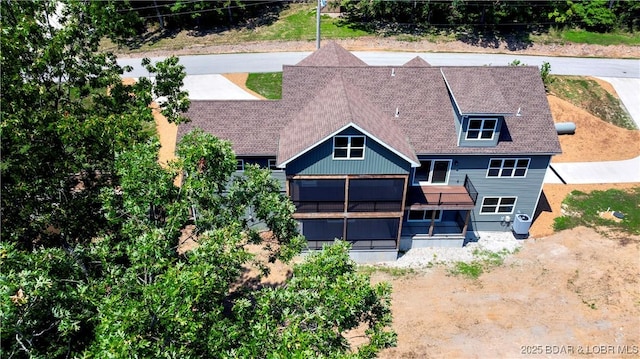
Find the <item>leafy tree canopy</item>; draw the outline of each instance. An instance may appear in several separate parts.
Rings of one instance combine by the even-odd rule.
[[[24,2],[2,1],[1,6],[1,145],[2,192],[0,258],[1,356],[21,358],[114,357],[287,357],[370,357],[396,340],[390,328],[389,286],[371,286],[367,278],[357,274],[347,254],[348,246],[340,243],[311,257],[293,270],[293,277],[279,288],[253,289],[243,279],[249,266],[267,275],[269,262],[291,260],[305,246],[292,215],[294,208],[267,170],[249,166],[241,177],[235,173],[236,160],[230,143],[196,130],[182,138],[176,150],[177,159],[161,167],[157,157],[159,148],[153,117],[153,102],[162,97],[161,110],[170,121],[180,123],[188,105],[187,94],[180,90],[185,72],[174,57],[157,64],[142,62],[155,77],[124,85],[121,79],[128,69],[120,67],[112,54],[98,52],[98,43],[104,36],[122,40],[129,36],[129,20],[121,2],[53,1]],[[345,334],[353,328],[363,328],[369,341],[356,349],[351,348]],[[180,241],[190,236],[198,246],[183,253],[176,250]],[[267,255],[263,262],[249,248],[260,247]]]

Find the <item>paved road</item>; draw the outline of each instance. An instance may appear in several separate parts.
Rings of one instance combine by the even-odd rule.
[[[446,65],[467,66],[496,65],[506,65],[516,59],[526,64],[539,66],[545,61],[551,63],[551,70],[553,74],[569,75],[584,75],[621,78],[640,78],[640,60],[557,57],[529,56],[514,54],[506,54],[426,53],[390,52],[354,52],[354,54],[370,65],[401,65],[416,56],[420,56],[435,66]],[[189,75],[214,74],[244,72],[274,72],[281,71],[284,64],[292,65],[302,60],[310,52],[282,52],[280,53],[259,53],[182,56],[180,60]],[[129,74],[130,77],[148,76],[147,72],[140,65],[140,59],[121,59],[117,61],[122,65],[130,65],[134,67],[134,72]],[[155,61],[162,58],[151,58]]]

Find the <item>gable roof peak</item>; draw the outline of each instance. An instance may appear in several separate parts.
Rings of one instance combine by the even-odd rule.
[[[429,63],[421,57],[417,56],[412,59],[404,64],[403,67],[429,67],[432,65]]]
[[[313,148],[337,133],[349,127],[354,127],[359,131],[372,138],[413,165],[417,166],[419,162],[405,135],[392,119],[393,115],[383,113],[377,106],[370,102],[364,94],[344,78],[342,74],[338,74],[303,107],[280,132],[278,155],[278,166],[282,166]]]
[[[334,41],[330,41],[295,65],[297,66],[326,66],[349,67],[368,66],[367,64],[335,42]]]

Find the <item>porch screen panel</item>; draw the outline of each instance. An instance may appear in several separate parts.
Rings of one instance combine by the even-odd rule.
[[[398,233],[400,218],[365,218],[361,219],[347,219],[347,239],[352,245],[352,249],[371,249],[375,248],[382,249],[387,249],[396,248],[396,241]]]
[[[344,219],[307,219],[299,221],[302,234],[306,237],[309,249],[320,249],[323,244],[329,244],[333,243],[335,239],[342,239],[343,237]]]
[[[349,181],[349,186],[348,211],[353,212],[395,212],[402,211],[402,199],[404,188],[404,179],[400,178],[394,178],[390,179],[354,179]]]
[[[296,207],[297,212],[344,212],[345,186],[345,179],[328,179],[326,180],[291,180],[289,186],[291,199]]]

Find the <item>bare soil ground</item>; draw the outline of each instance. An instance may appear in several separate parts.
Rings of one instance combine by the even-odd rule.
[[[544,186],[542,211],[534,220],[530,237],[519,252],[507,258],[504,264],[484,274],[476,280],[450,275],[446,267],[436,267],[411,275],[395,278],[383,272],[375,272],[372,281],[389,281],[393,287],[392,301],[394,321],[393,328],[398,332],[398,347],[382,351],[381,358],[459,358],[578,357],[623,358],[640,357],[640,237],[623,235],[582,228],[553,233],[553,218],[559,216],[561,202],[571,190],[577,189],[584,191],[638,187],[638,184],[564,185],[550,184]],[[576,135],[560,136],[563,154],[553,159],[557,162],[619,160],[640,156],[640,131],[625,130],[606,123],[594,116],[550,94],[549,101],[555,122],[575,121],[577,128]],[[280,284],[290,274],[290,268],[279,263],[272,267],[272,275],[255,286]],[[243,87],[247,74],[234,74],[226,77]],[[159,130],[165,129],[170,138],[175,128],[159,123]],[[616,57],[628,56],[629,51],[638,58],[636,47]],[[248,270],[243,280],[250,280],[255,271]],[[351,50],[362,49],[353,44],[345,46]],[[560,54],[579,55],[563,50]],[[610,85],[602,84],[614,93]]]
[[[582,57],[625,58],[640,58],[640,46],[616,45],[565,44],[513,43],[504,41],[476,42],[453,41],[433,42],[425,40],[419,41],[400,41],[391,37],[372,37],[334,40],[349,51],[395,51],[418,52],[450,52],[473,53],[500,53],[528,55]],[[141,57],[176,56],[208,54],[295,51],[315,51],[315,41],[262,41],[260,42],[245,42],[237,44],[225,44],[207,45],[199,44],[167,50],[157,50],[144,52],[123,52],[119,53],[117,48],[109,48],[120,57]],[[194,37],[185,32],[176,35],[174,42],[178,44],[194,44]],[[212,34],[196,37],[199,42],[207,42],[204,37],[215,37],[220,35]]]
[[[457,358],[584,357],[587,352],[606,353],[593,356],[602,357],[637,357],[640,340],[640,287],[639,238],[623,247],[619,241],[606,238],[592,230],[583,227],[561,232],[550,237],[539,239],[528,239],[520,252],[508,258],[503,265],[474,280],[449,275],[445,268],[436,268],[427,272],[395,279],[381,272],[375,273],[373,281],[390,281],[394,287],[392,296],[394,327],[398,334],[398,347],[383,351],[381,358]],[[624,350],[635,351],[636,355],[624,354]],[[593,346],[607,345],[603,351]]]

